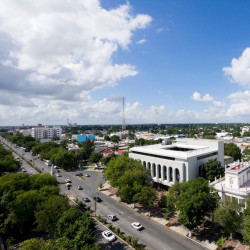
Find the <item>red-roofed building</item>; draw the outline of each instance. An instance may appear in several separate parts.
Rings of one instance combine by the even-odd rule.
[[[109,155],[113,153],[114,152],[108,149],[105,149],[101,151],[101,152],[103,156],[103,157],[107,157]]]

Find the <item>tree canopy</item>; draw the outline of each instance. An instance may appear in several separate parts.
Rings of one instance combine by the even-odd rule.
[[[222,168],[220,161],[219,161],[216,159],[210,159],[204,164],[205,174],[206,179],[212,182],[216,179],[215,178],[217,179],[223,176],[224,176],[225,170],[223,166]]]
[[[244,211],[244,215],[243,213],[244,219],[243,228],[244,228],[242,233],[245,244],[249,245],[250,247],[250,196],[249,194],[249,199],[247,201],[247,206],[245,210]]]
[[[242,157],[240,148],[235,144],[233,143],[228,143],[224,144],[224,153],[225,155],[234,157],[234,161],[240,160],[241,158]]]
[[[232,234],[237,232],[237,231],[240,227],[242,223],[242,221],[241,206],[240,206],[235,198],[231,200],[220,201],[219,205],[214,212],[214,220],[224,227],[225,232],[228,234]]]
[[[150,172],[143,167],[140,161],[132,159],[128,157],[122,155],[122,156],[111,159],[104,174],[105,176],[110,182],[112,186],[118,187],[117,195],[124,201],[130,202],[134,201],[138,201],[142,205],[152,205],[156,198],[155,191],[152,187],[145,187],[147,181],[150,176]],[[149,199],[146,201],[144,200]]]

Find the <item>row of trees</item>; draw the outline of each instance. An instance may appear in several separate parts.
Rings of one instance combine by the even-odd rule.
[[[54,235],[54,239],[47,242],[41,240],[31,239],[23,243],[22,249],[38,249],[40,248],[29,248],[33,243],[38,241],[42,244],[52,246],[48,248],[42,247],[40,249],[79,249],[83,246],[88,246],[93,244],[95,240],[95,222],[90,218],[88,213],[81,213],[78,208],[69,206],[69,201],[67,197],[59,194],[59,188],[56,179],[48,174],[38,174],[34,175],[22,174],[10,174],[0,177],[0,232],[9,244],[21,241],[29,236],[33,236],[42,233],[49,233]]]
[[[18,170],[19,166],[19,162],[16,160],[14,158],[11,151],[4,148],[2,144],[0,144],[0,176],[5,172],[16,172]]]
[[[151,177],[150,172],[143,167],[139,161],[130,158],[126,156],[122,156],[118,157],[113,157],[109,162],[107,168],[104,173],[105,178],[110,181],[111,185],[118,188],[117,195],[124,201],[129,202],[138,202],[144,206],[152,206],[156,198],[156,194],[154,189],[149,185],[151,182]]]
[[[204,220],[205,216],[209,216],[214,215],[214,222],[216,222],[223,226],[225,235],[232,235],[237,232],[243,227],[243,237],[246,244],[250,245],[250,198],[247,202],[247,207],[242,215],[242,206],[238,203],[236,199],[227,199],[223,202],[219,197],[217,192],[212,188],[204,178],[199,177],[184,183],[177,182],[171,187],[166,195],[162,196],[159,202],[159,206],[167,209],[167,216],[176,211],[179,211],[179,222],[188,228],[192,229],[198,225]]]

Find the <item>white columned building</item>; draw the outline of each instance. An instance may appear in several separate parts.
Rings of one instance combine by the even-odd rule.
[[[178,139],[170,145],[165,145],[159,144],[155,145],[134,147],[130,149],[129,157],[140,160],[145,167],[151,171],[152,179],[156,182],[170,187],[175,181],[185,182],[203,175],[204,163],[211,159],[216,159],[221,162],[221,165],[224,166],[224,142],[216,140],[188,139],[184,139]]]

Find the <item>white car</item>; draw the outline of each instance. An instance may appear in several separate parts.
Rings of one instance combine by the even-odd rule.
[[[55,176],[60,177],[61,177],[63,176],[59,173]]]
[[[142,229],[143,227],[140,223],[136,222],[131,223],[131,226],[137,230],[138,230],[138,231]]]
[[[115,234],[114,236],[110,231],[107,230],[102,232],[102,236],[107,240],[111,242],[112,241],[116,240]]]
[[[116,221],[117,219],[116,215],[112,214],[109,214],[107,217],[112,221]]]
[[[70,179],[66,179],[65,182],[67,183],[71,183],[71,180]]]
[[[90,175],[88,174],[84,174],[85,177],[90,177]]]

